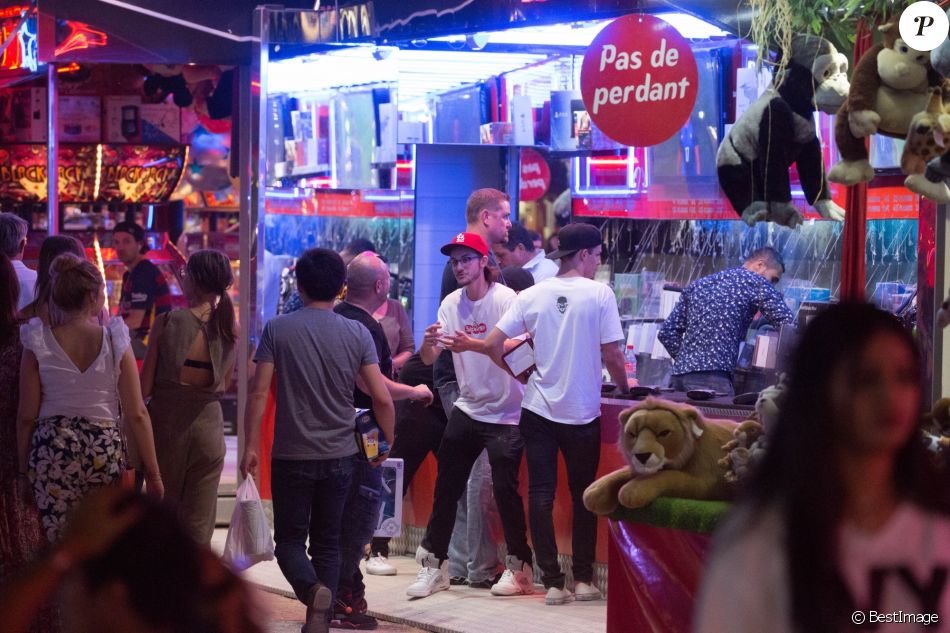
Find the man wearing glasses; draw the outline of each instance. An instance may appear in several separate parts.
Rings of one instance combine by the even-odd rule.
[[[674,360],[671,385],[677,390],[707,389],[730,395],[734,393],[732,378],[738,355],[738,350],[756,313],[761,312],[769,324],[777,327],[795,320],[782,296],[775,288],[785,270],[781,255],[774,248],[764,247],[752,252],[742,266],[729,269],[698,279],[686,287],[657,336]]]
[[[475,588],[490,589],[498,579],[496,573],[500,562],[496,545],[486,522],[495,518],[497,511],[493,502],[485,503],[484,498],[490,499],[491,479],[487,456],[483,453],[475,463],[466,490],[460,501],[450,548],[449,572],[453,584],[467,584]],[[496,245],[506,242],[510,226],[510,197],[505,192],[491,188],[482,188],[472,192],[467,200],[465,212],[466,224],[465,232],[477,235],[486,243],[488,250],[487,268],[501,284],[506,284],[491,249]],[[445,410],[446,418],[450,416],[454,403],[460,394],[451,353],[444,351],[435,361],[433,367],[433,381]],[[443,272],[440,301],[460,287],[452,266],[448,262]],[[467,511],[469,504],[477,509],[471,513]]]
[[[434,363],[442,348],[453,349],[451,356],[460,393],[449,416],[439,451],[437,476],[432,514],[416,558],[421,567],[416,580],[406,591],[410,597],[421,598],[450,587],[448,570],[449,544],[456,518],[456,509],[474,465],[482,452],[487,451],[494,491],[507,545],[506,571],[491,588],[491,594],[505,596],[533,593],[532,553],[528,545],[523,504],[518,488],[518,476],[524,445],[518,427],[523,390],[522,385],[485,355],[470,351],[454,352],[456,339],[484,339],[516,298],[513,290],[495,282],[488,268],[488,246],[480,234],[460,233],[440,250],[451,258],[449,262],[459,287],[441,302],[437,322],[426,329],[420,355],[425,364]],[[482,508],[470,507],[471,513],[480,513]]]

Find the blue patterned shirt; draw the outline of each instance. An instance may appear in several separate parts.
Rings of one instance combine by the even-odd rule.
[[[684,289],[676,305],[658,333],[658,338],[674,360],[673,375],[680,375],[693,372],[715,371],[734,372],[737,360],[738,350],[756,313],[760,311],[773,327],[792,322],[794,318],[782,297],[764,277],[745,268],[739,267],[722,271],[697,280]]]

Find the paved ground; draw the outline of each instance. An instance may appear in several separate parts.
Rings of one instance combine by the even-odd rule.
[[[297,600],[259,589],[254,589],[254,599],[267,613],[268,633],[299,633],[302,625],[305,612],[305,607]],[[422,630],[388,622],[380,621],[379,628],[375,629],[379,633],[423,633]],[[339,629],[332,629],[333,632]]]

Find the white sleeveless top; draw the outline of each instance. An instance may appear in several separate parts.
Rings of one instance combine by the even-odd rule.
[[[129,331],[122,319],[112,319],[103,329],[102,343],[98,357],[84,372],[80,372],[56,340],[50,328],[44,325],[37,317],[21,327],[21,340],[24,348],[29,350],[37,357],[42,391],[39,419],[55,416],[83,417],[93,421],[117,421],[119,417],[117,382],[119,361],[129,345]]]

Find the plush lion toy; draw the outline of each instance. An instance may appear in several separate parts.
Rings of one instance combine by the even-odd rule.
[[[706,420],[695,407],[655,398],[648,398],[636,406],[625,410],[618,416],[623,432],[620,437],[619,447],[629,466],[602,477],[590,485],[584,493],[584,505],[595,514],[610,514],[619,504],[631,508],[639,508],[649,504],[658,497],[663,496],[697,499],[726,499],[729,492],[718,463],[724,454],[722,447],[732,439],[737,423],[727,420]]]
[[[950,83],[939,75],[931,65],[929,54],[910,48],[900,36],[897,19],[878,28],[883,34],[883,42],[872,46],[859,60],[852,75],[848,98],[839,110],[835,123],[835,140],[842,160],[833,167],[828,176],[832,182],[849,185],[873,180],[874,174],[864,140],[872,134],[880,134],[895,138],[906,138],[912,117],[927,108],[931,87],[939,88],[945,99],[950,99]]]

